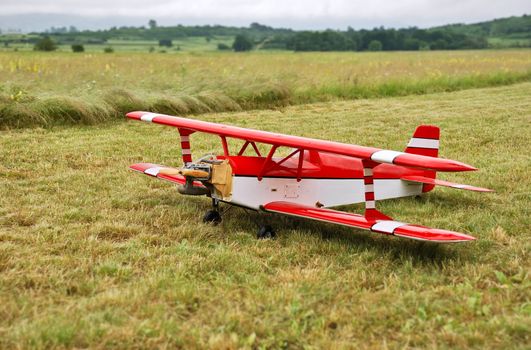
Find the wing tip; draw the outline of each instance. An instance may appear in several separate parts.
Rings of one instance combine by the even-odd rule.
[[[396,236],[412,239],[423,241],[427,241],[437,243],[459,243],[472,241],[477,239],[474,237],[463,233],[439,229],[435,229],[427,227],[414,225],[406,225],[396,229],[393,233]]]
[[[142,115],[149,112],[139,111],[134,111],[126,113],[126,117],[130,119],[139,120],[140,120]]]

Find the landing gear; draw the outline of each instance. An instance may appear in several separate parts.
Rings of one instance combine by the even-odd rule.
[[[275,232],[270,225],[263,225],[265,226],[261,226],[257,234],[257,238],[260,239],[271,239],[275,238],[276,234]]]
[[[219,224],[222,220],[221,216],[219,212],[215,210],[210,210],[206,212],[203,218],[203,222],[205,223],[209,223],[215,225]]]
[[[219,207],[219,200],[214,198],[212,198],[212,210],[207,211],[204,216],[203,218],[203,222],[215,225],[219,224],[222,220],[221,216],[218,209]]]

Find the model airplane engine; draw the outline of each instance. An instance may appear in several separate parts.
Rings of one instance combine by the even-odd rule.
[[[169,176],[181,175],[185,178],[185,182],[178,185],[178,193],[186,195],[205,195],[218,198],[227,199],[231,197],[232,181],[232,170],[228,160],[218,160],[214,155],[208,155],[203,157],[194,163],[187,163],[185,167],[180,169],[163,167],[158,170],[158,174]]]
[[[180,174],[186,178],[186,181],[184,185],[178,185],[177,189],[180,194],[187,195],[209,195],[211,192],[209,187],[202,187],[194,186],[194,181],[199,181],[205,184],[211,177],[211,164],[200,164],[190,164],[184,169],[180,170]]]

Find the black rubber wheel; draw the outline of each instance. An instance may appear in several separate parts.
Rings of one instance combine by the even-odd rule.
[[[203,218],[203,222],[215,225],[219,224],[222,220],[221,216],[219,212],[214,210],[210,210],[206,212]]]
[[[271,239],[275,238],[276,234],[272,228],[272,227],[268,225],[263,225],[265,226],[261,226],[257,234],[257,238],[260,239]]]

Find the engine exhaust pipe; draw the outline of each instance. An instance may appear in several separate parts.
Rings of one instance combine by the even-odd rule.
[[[199,196],[200,195],[206,195],[210,194],[210,190],[206,187],[202,187],[194,186],[193,183],[193,178],[187,176],[185,185],[178,185],[177,189],[180,194],[187,195]]]

